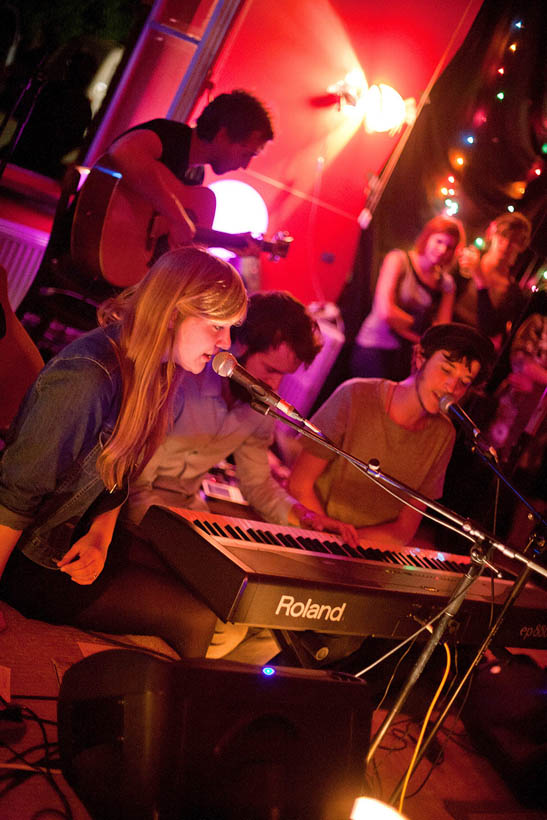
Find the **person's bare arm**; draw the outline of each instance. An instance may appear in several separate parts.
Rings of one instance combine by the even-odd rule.
[[[414,343],[419,342],[419,336],[411,329],[414,320],[412,316],[397,305],[396,296],[398,282],[404,271],[405,260],[403,255],[400,251],[396,250],[387,254],[381,267],[376,287],[374,299],[375,307],[379,314],[389,325],[392,329],[402,337]]]
[[[289,478],[288,487],[290,494],[309,509],[321,514],[325,513],[314,486],[316,481],[326,468],[328,461],[317,456],[305,450],[303,450],[299,455],[294,465]]]
[[[361,540],[372,545],[389,546],[402,546],[409,543],[416,533],[422,518],[422,514],[406,506],[404,506],[396,519],[390,522],[358,528],[357,533]]]
[[[316,530],[337,533],[350,545],[357,546],[359,542],[358,534],[354,526],[345,522],[328,517],[315,490],[314,484],[317,479],[327,467],[328,461],[303,450],[300,454],[289,477],[288,490],[299,503],[294,505],[289,515],[289,523],[295,523],[296,518],[301,526]]]
[[[160,159],[162,152],[161,140],[155,132],[145,129],[140,129],[126,134],[115,141],[108,152],[108,157],[117,171],[121,172],[123,184],[147,200],[168,222],[170,240],[174,246],[186,244],[192,241],[196,229],[184,206],[188,193],[187,189]]]
[[[75,582],[83,585],[92,583],[103,569],[114,530],[121,507],[117,507],[98,516],[93,522],[88,532],[74,544],[58,563],[59,569],[69,575]]]
[[[328,461],[303,450],[296,461],[291,474],[288,487],[293,497],[315,513],[318,518],[309,524],[310,528],[338,532],[348,543],[355,544],[363,541],[384,546],[400,546],[408,543],[414,536],[422,519],[422,514],[408,507],[403,507],[397,518],[390,522],[357,528],[352,525],[327,517],[314,487],[316,481],[326,468]]]
[[[439,304],[437,312],[434,319],[434,324],[450,323],[452,320],[455,297],[455,287],[450,288],[452,289],[443,292]]]
[[[472,278],[478,290],[486,287],[486,283],[481,268],[481,255],[479,249],[474,245],[470,245],[461,250],[458,257],[458,262],[461,273],[466,278]]]

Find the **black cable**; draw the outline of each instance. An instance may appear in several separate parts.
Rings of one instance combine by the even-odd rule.
[[[148,647],[143,647],[114,638],[109,635],[106,639],[103,633],[96,632],[78,627],[79,631],[83,632],[91,637],[97,638],[101,638],[111,644],[121,648],[144,652],[150,655],[173,662],[176,661],[172,656],[160,650],[156,650]],[[156,636],[148,636],[152,638]]]
[[[404,653],[402,654],[394,668],[391,676],[389,680],[386,685],[384,692],[379,702],[375,708],[376,710],[380,708],[386,697],[392,684],[398,669],[400,665],[411,649],[415,645],[415,640],[409,643],[408,647]]]
[[[58,796],[63,806],[64,812],[63,816],[64,820],[74,820],[73,813],[67,798],[60,786],[56,783],[52,770],[52,761],[50,755],[50,742],[45,728],[44,721],[29,707],[24,705],[20,707],[22,713],[37,723],[43,738],[44,760],[44,766],[39,768],[36,764],[28,761],[25,757],[10,745],[0,740],[0,744],[9,750],[16,760],[20,760],[32,770],[22,773],[20,771],[14,774],[14,779],[18,777],[18,782],[3,792],[2,797],[10,790],[26,780],[28,776],[39,774],[43,776]],[[6,703],[5,699],[0,697],[3,703]],[[25,775],[24,779],[21,774]]]

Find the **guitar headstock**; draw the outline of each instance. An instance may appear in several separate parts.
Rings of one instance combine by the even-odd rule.
[[[282,230],[273,235],[271,240],[267,242],[263,242],[263,249],[269,252],[271,261],[276,261],[287,256],[291,243],[294,241],[287,231]]]

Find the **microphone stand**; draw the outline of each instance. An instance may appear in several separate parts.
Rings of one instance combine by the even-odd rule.
[[[23,131],[33,111],[39,96],[48,80],[43,68],[47,57],[44,56],[34,71],[28,78],[18,97],[13,104],[10,110],[6,112],[0,125],[0,136],[4,133],[11,118],[15,116],[20,110],[19,118],[12,135],[6,146],[5,151],[0,161],[0,180],[16,148]],[[23,103],[27,106],[25,110]]]
[[[425,737],[414,763],[415,770],[425,755],[427,749],[444,722],[453,704],[473,672],[478,665],[483,655],[498,631],[507,613],[525,585],[531,572],[530,567],[524,567],[514,583],[510,593],[498,614],[492,626],[479,647],[468,668],[426,737]],[[394,806],[401,793],[405,777],[403,776],[392,793],[389,802]],[[538,539],[538,534],[533,532],[524,551],[531,548]]]
[[[498,630],[506,613],[518,596],[532,571],[547,578],[547,569],[529,558],[524,554],[505,545],[446,507],[430,499],[381,471],[377,459],[365,464],[349,453],[339,448],[320,431],[316,432],[305,426],[305,421],[299,424],[265,403],[255,399],[250,404],[258,412],[271,415],[344,458],[379,485],[391,492],[396,489],[395,495],[408,505],[409,501],[398,493],[402,493],[434,510],[446,519],[438,522],[455,531],[474,542],[470,552],[471,563],[467,572],[460,580],[451,594],[449,601],[425,645],[397,699],[381,725],[369,748],[366,758],[366,765],[370,762],[394,719],[400,711],[410,692],[422,673],[435,648],[439,643],[450,621],[460,609],[468,590],[483,571],[485,566],[489,566],[499,576],[499,572],[490,562],[490,557],[494,550],[521,562],[524,566],[496,620],[483,642],[471,667],[466,674],[467,678]],[[520,498],[519,493],[482,452],[484,459]],[[545,527],[546,522],[534,508],[526,502],[538,521]],[[440,726],[439,721],[426,740],[428,744]],[[487,546],[486,556],[483,545]]]
[[[489,468],[508,488],[536,519],[537,524],[547,528],[547,521],[539,512],[518,490],[505,475],[499,467],[497,460],[493,458],[489,452],[485,450],[472,440],[468,440],[467,443],[473,453],[478,454],[481,459]]]
[[[491,627],[476,652],[467,670],[428,734],[424,740],[414,763],[414,770],[419,765],[429,746],[444,722],[453,704],[483,656],[499,629],[508,611],[516,600],[533,570],[537,568],[533,561],[530,565],[524,561],[525,565],[515,580],[508,596]],[[508,479],[499,468],[497,461],[492,458],[489,453],[484,451],[472,441],[468,441],[471,450],[478,453],[482,460],[525,506],[535,518],[537,523],[529,538],[522,555],[528,552],[542,553],[546,546],[545,535],[547,523],[538,510],[533,507]],[[390,798],[390,804],[394,805],[400,796],[405,778],[401,777]]]

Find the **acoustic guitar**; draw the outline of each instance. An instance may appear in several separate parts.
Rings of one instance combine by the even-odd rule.
[[[125,186],[120,173],[103,166],[93,166],[79,193],[71,231],[71,255],[73,260],[96,278],[102,277],[116,287],[128,287],[139,282],[156,259],[169,248],[167,222],[146,199]],[[209,188],[186,186],[183,205],[197,228],[194,242],[212,247],[223,247],[229,249],[243,248],[246,244],[245,236],[212,230],[216,204],[215,194]],[[261,251],[268,252],[274,260],[286,257],[292,239],[281,231],[272,241],[258,240]]]

